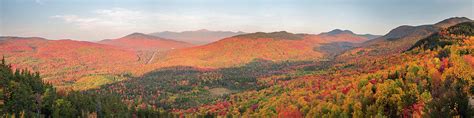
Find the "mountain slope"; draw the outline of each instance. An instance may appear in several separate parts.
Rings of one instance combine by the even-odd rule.
[[[388,54],[396,54],[404,51],[408,49],[418,41],[431,35],[437,32],[446,27],[448,27],[459,23],[473,21],[464,17],[454,17],[442,21],[432,25],[410,26],[400,26],[392,30],[384,36],[365,42],[361,46],[351,50],[346,51],[345,53],[338,56],[339,61],[353,60],[359,57],[364,57],[364,55],[373,56],[385,56]]]
[[[320,33],[319,36],[323,36],[331,38],[339,39],[343,39],[346,38],[346,39],[346,42],[359,43],[360,43],[373,39],[380,36],[376,35],[366,34],[356,34],[349,30],[347,30],[335,29],[328,32]],[[347,40],[347,39],[351,39],[349,40]]]
[[[40,72],[47,81],[52,82],[56,85],[60,85],[66,82],[75,80],[85,75],[93,74],[114,73],[120,73],[124,71],[127,65],[134,64],[138,59],[135,52],[111,46],[82,41],[66,40],[49,40],[41,38],[7,37],[0,37],[0,55],[5,56],[10,63],[14,64],[14,68],[27,68],[31,70]]]
[[[369,40],[370,40],[377,38],[382,36],[380,35],[366,34],[365,34],[357,34],[360,36],[367,38]]]
[[[242,65],[256,59],[260,59],[276,61],[283,61],[287,60],[291,61],[300,60],[307,60],[318,61],[323,60],[333,53],[332,51],[326,52],[319,49],[320,46],[327,45],[337,42],[347,42],[349,43],[360,42],[367,39],[362,37],[350,35],[321,36],[317,35],[301,34],[294,34],[283,31],[279,32],[265,33],[261,32],[239,35],[228,38],[226,38],[210,44],[184,49],[171,51],[156,60],[156,65],[165,66],[175,66],[179,65],[184,66],[213,67],[226,67]]]
[[[433,25],[436,27],[441,28],[447,28],[455,25],[460,23],[467,22],[472,22],[472,20],[468,18],[464,17],[451,17],[453,18],[449,18],[439,22]]]
[[[458,25],[450,27],[449,29],[445,29],[419,41],[414,44],[409,50],[412,50],[417,48],[428,49],[432,50],[439,47],[443,48],[444,47],[450,45],[463,43],[463,42],[466,37],[462,36],[457,37],[451,36],[449,36],[449,34],[453,35],[457,35],[474,36],[474,29],[471,28],[474,27],[474,22],[470,21],[472,22],[468,22],[460,23]]]
[[[141,33],[134,33],[117,39],[108,39],[100,41],[98,43],[116,46],[134,50],[142,51],[145,50],[152,50],[154,51],[159,50],[163,51],[168,50],[189,47],[193,46],[194,45],[184,42],[167,39],[162,38]]]
[[[212,31],[204,29],[200,29],[202,30],[190,31],[176,32],[172,32],[168,31],[162,32],[150,33],[150,35],[166,38],[173,39],[180,41],[182,41],[200,45],[205,44],[206,44],[217,41],[224,38],[231,37],[237,35],[244,34],[244,32],[240,32],[222,31]]]
[[[380,35],[364,34],[356,34],[349,30],[333,29],[335,30],[332,30],[328,32],[321,33],[320,35],[339,35],[344,34],[355,35],[367,38],[369,40],[374,39],[380,37]]]
[[[232,66],[246,63],[256,58],[275,61],[291,59],[296,60],[314,60],[323,56],[323,54],[319,52],[313,51],[313,47],[318,43],[318,40],[312,40],[310,36],[308,37],[301,35],[293,34],[285,32],[281,32],[277,33],[257,33],[241,35],[223,39],[219,41],[207,45],[170,52],[163,60],[166,63],[175,63],[190,66],[200,66],[221,67]]]

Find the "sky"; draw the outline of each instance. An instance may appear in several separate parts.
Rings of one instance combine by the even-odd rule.
[[[296,33],[302,33],[317,34],[335,29],[347,29],[359,34],[385,34],[400,25],[415,25],[432,24],[448,18],[458,16],[474,19],[474,4],[472,0],[0,0],[0,36],[44,37],[50,39],[69,39],[89,41],[118,38],[135,32],[148,33],[167,31],[186,31],[203,29],[225,31],[262,32],[285,31]]]

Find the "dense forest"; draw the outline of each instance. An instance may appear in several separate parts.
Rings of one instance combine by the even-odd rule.
[[[0,66],[0,95],[1,117],[18,117],[22,118],[24,117],[28,118],[33,117],[71,118],[76,117],[172,117],[172,115],[163,111],[155,111],[144,109],[137,109],[129,107],[123,103],[119,96],[110,94],[92,94],[76,91],[59,91],[49,83],[45,83],[41,78],[39,73],[34,73],[27,70],[12,70],[11,65],[6,64],[6,60],[2,58]]]
[[[231,94],[251,90],[259,90],[275,84],[274,82],[285,81],[295,77],[303,75],[311,71],[324,69],[329,63],[318,63],[301,61],[295,62],[291,62],[287,61],[278,63],[261,59],[257,59],[252,62],[240,67],[236,67],[216,69],[208,69],[188,67],[173,67],[160,69],[146,74],[144,76],[102,86],[100,89],[93,89],[88,91],[93,93],[97,92],[99,93],[116,94],[121,95],[125,102],[130,105],[142,108],[165,109],[165,110],[176,109],[185,109],[211,103],[219,99],[225,99]],[[305,67],[294,70],[289,68],[299,66]],[[266,77],[274,77],[271,79],[260,79]]]

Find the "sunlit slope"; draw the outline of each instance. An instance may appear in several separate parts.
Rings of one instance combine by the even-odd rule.
[[[288,61],[302,60],[319,61],[332,52],[324,52],[318,49],[320,46],[335,42],[342,42],[357,43],[367,39],[366,38],[353,35],[339,35],[327,36],[303,34],[294,34],[283,31],[280,32],[266,33],[261,32],[241,35],[223,39],[213,43],[201,46],[171,51],[169,52],[161,58],[157,59],[155,63],[157,65],[179,65],[186,66],[209,67],[226,67],[242,65],[249,62],[254,59],[261,59],[275,61],[282,61],[290,60]]]
[[[95,74],[114,73],[118,74],[121,73],[131,65],[135,64],[138,59],[135,52],[111,46],[105,45],[82,41],[66,40],[49,40],[41,38],[5,37],[1,37],[0,42],[0,54],[6,57],[9,62],[16,68],[27,68],[41,73],[45,80],[58,84],[63,84],[74,80],[86,75]]]

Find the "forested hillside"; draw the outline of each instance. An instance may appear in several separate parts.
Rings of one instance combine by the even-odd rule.
[[[474,89],[472,80],[474,63],[473,58],[473,22],[466,22],[447,28],[442,28],[428,36],[413,43],[412,48],[407,48],[403,51],[388,53],[359,54],[358,60],[344,60],[346,55],[340,55],[335,62],[329,61],[325,62],[299,61],[275,62],[259,59],[240,67],[224,68],[219,69],[186,67],[177,67],[165,68],[150,72],[141,77],[103,86],[101,89],[89,91],[95,92],[120,95],[126,104],[142,109],[163,110],[170,111],[176,114],[191,116],[215,115],[220,116],[233,116],[306,117],[369,117],[380,116],[397,117],[472,116],[473,114],[469,101]],[[373,49],[373,52],[382,51],[387,49]],[[407,43],[403,40],[398,43]],[[298,36],[293,38],[298,41]],[[390,43],[397,43],[395,40]]]
[[[279,117],[456,117],[472,117],[474,112],[468,97],[474,95],[474,84],[472,79],[474,74],[474,45],[473,22],[466,22],[440,31],[418,42],[413,48],[402,53],[382,57],[374,56],[367,60],[358,60],[359,62],[348,62],[336,64],[329,69],[318,73],[296,78],[258,91],[249,91],[232,95],[218,103],[189,109],[180,112],[186,114],[211,114],[225,116],[247,116],[254,117],[258,116]],[[423,42],[441,41],[444,43],[422,43]]]
[[[138,60],[137,53],[135,52],[112,46],[83,41],[67,40],[51,40],[35,37],[0,37],[0,56],[4,56],[14,68],[28,69],[42,73],[42,77],[56,86],[63,86],[80,79],[85,76],[105,74],[121,74],[131,66],[136,65]]]
[[[323,63],[313,64],[313,62],[304,61],[292,62],[274,62],[266,60],[260,60],[258,59],[244,66],[238,67],[215,69],[198,68],[190,67],[175,67],[165,68],[150,72],[141,77],[135,78],[103,86],[99,89],[93,89],[89,92],[109,93],[121,95],[125,102],[130,105],[145,108],[153,108],[158,109],[162,108],[167,110],[176,109],[185,109],[211,103],[217,100],[222,100],[232,94],[250,90],[259,90],[275,84],[276,82],[288,80],[295,77],[303,75],[312,71],[321,70],[329,64]]]
[[[59,91],[49,83],[45,83],[40,76],[40,73],[34,73],[27,70],[19,70],[21,69],[12,70],[11,64],[6,64],[6,60],[3,58],[0,64],[0,107],[1,105],[0,113],[1,113],[0,117],[17,117],[21,118],[23,117],[27,118],[36,117],[68,118],[79,117],[172,117],[172,115],[164,111],[153,111],[145,109],[137,109],[134,107],[130,107],[123,103],[119,96],[111,94],[103,94],[87,93],[75,91]]]

